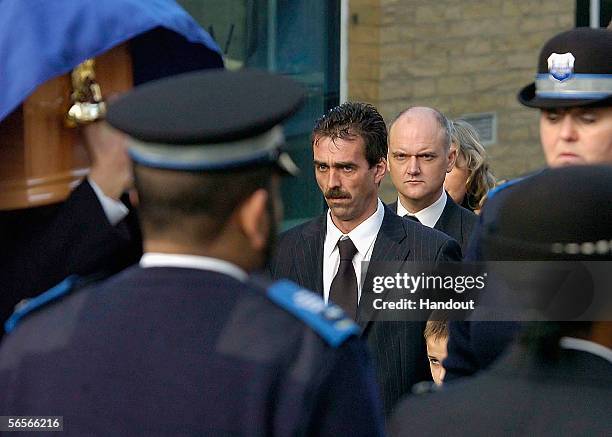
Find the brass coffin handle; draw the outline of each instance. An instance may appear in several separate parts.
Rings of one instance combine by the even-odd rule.
[[[75,127],[78,125],[91,123],[104,118],[106,113],[106,106],[102,96],[100,87],[95,78],[95,63],[94,59],[88,59],[75,67],[71,74],[72,85],[71,102],[72,104],[67,113],[66,125],[70,127]]]

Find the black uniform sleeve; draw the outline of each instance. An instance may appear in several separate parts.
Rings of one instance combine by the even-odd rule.
[[[449,324],[448,354],[443,364],[446,371],[445,377],[445,381],[451,381],[466,376],[473,375],[478,369],[478,364],[472,349],[470,330],[472,322],[468,321],[451,321]],[[491,208],[488,204],[482,211],[472,231],[465,255],[465,261],[470,262],[479,261],[482,259],[480,243],[481,234],[483,229],[483,221],[487,220],[490,215],[488,212]]]
[[[466,376],[470,376],[490,365],[503,351],[508,344],[513,340],[518,330],[518,324],[511,322],[494,322],[454,321],[449,324],[448,354],[443,364],[446,370],[445,381],[452,381]],[[499,207],[508,191],[504,189],[488,199],[472,232],[464,260],[468,262],[478,262],[483,261],[484,257],[482,245],[482,237],[486,228],[494,225],[497,219]]]

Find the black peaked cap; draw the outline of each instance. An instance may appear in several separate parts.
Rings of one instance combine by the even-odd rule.
[[[549,73],[548,58],[554,53],[560,54],[571,53],[575,58],[573,69],[573,74],[593,75],[604,77],[612,77],[612,30],[600,28],[592,28],[582,27],[559,33],[551,38],[542,48],[539,55],[537,73],[543,75]],[[540,96],[536,94],[536,83],[532,82],[526,86],[518,93],[517,97],[520,103],[526,106],[537,108],[575,107],[580,106],[610,106],[612,102],[612,93],[602,97],[569,98]]]
[[[219,69],[182,74],[141,85],[111,104],[106,119],[112,126],[143,142],[182,145],[225,143],[255,137],[268,131],[294,113],[299,107],[303,98],[303,88],[291,79],[257,70],[244,70],[233,72]]]

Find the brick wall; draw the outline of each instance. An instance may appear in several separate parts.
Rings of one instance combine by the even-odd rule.
[[[494,171],[501,178],[514,177],[544,164],[538,136],[538,111],[525,108],[516,101],[516,94],[522,86],[533,80],[539,51],[544,42],[556,33],[574,26],[575,0],[350,0],[349,37],[349,64],[348,79],[349,99],[365,101],[375,104],[387,122],[408,105],[434,106],[452,118],[468,113],[497,112],[497,143],[488,146]],[[388,179],[383,185],[383,200],[392,200],[394,191]]]

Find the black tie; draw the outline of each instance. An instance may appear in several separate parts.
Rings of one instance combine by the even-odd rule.
[[[340,306],[351,318],[355,319],[357,310],[358,300],[357,279],[352,260],[358,250],[349,238],[338,241],[337,245],[340,253],[340,262],[338,270],[331,284],[330,290],[329,299]]]
[[[414,215],[409,215],[407,214],[402,217],[404,217],[414,221],[418,223],[420,223],[420,220]]]

